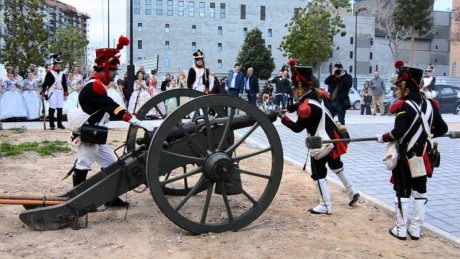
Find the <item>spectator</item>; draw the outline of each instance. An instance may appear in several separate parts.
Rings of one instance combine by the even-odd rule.
[[[374,77],[371,81],[370,85],[372,90],[372,104],[373,114],[371,115],[375,116],[376,114],[377,108],[376,110],[377,100],[379,107],[381,116],[385,115],[385,109],[383,104],[384,96],[386,92],[385,86],[383,81],[384,80],[380,78],[379,73],[380,72],[376,71],[375,70]]]
[[[22,85],[23,93],[23,97],[25,101],[28,112],[28,120],[34,120],[39,118],[41,105],[41,101],[38,93],[37,92],[38,88],[38,84],[36,82],[33,78],[32,72],[28,72],[27,74],[26,72],[26,78],[23,82],[23,87]]]
[[[123,78],[119,78],[117,81],[118,88],[120,89],[124,96],[124,99],[127,106],[127,100],[131,99],[130,98],[130,96],[129,91],[127,86],[128,78],[128,74],[129,73],[125,72]]]
[[[227,78],[226,85],[225,89],[228,94],[229,95],[235,97],[241,98],[242,95],[244,90],[244,75],[240,70],[240,64],[236,63],[234,66],[234,68],[229,74]]]
[[[185,70],[181,70],[181,71],[178,77],[178,87],[181,88],[188,88],[187,81],[187,71]]]
[[[290,82],[288,79],[288,72],[285,70],[283,70],[279,72],[279,76],[272,80],[272,83],[275,83],[275,90],[274,88],[275,94],[275,103],[279,108],[281,104],[281,109],[286,109],[287,94],[288,90],[290,87]]]
[[[221,92],[220,83],[218,79],[215,74],[216,73],[211,73],[209,77],[209,92],[215,94],[220,94]]]
[[[144,76],[143,80],[147,82],[148,79],[150,75],[149,74],[145,72],[145,70],[144,66],[140,66],[139,69],[139,71],[143,71],[141,72],[145,75]]]
[[[165,79],[166,80],[162,81],[161,87],[161,91],[166,91],[168,83],[171,81],[171,76],[168,72],[168,74],[166,74]]]
[[[223,77],[220,81],[220,88],[221,94],[227,94],[228,96],[228,92],[226,90],[227,77]]]
[[[360,104],[361,102],[361,115],[365,115],[363,114],[366,113],[366,115],[371,115],[371,108],[370,106],[372,102],[372,91],[370,87],[369,86],[370,80],[366,80],[363,88],[360,92],[361,99]]]
[[[138,111],[150,98],[150,96],[148,92],[148,88],[146,83],[143,79],[144,75],[141,70],[139,70],[136,75],[137,80],[134,82],[133,91],[129,101],[128,112],[137,115]]]
[[[328,92],[331,98],[332,103],[330,107],[331,116],[335,117],[337,114],[339,122],[343,125],[345,125],[345,118],[346,110],[351,107],[349,96],[349,91],[352,86],[352,76],[348,74],[346,70],[344,70],[341,63],[336,63],[330,75],[326,78],[325,83],[328,87]]]
[[[156,78],[157,71],[154,68],[152,71],[151,69],[151,74],[148,80],[148,90],[149,94],[153,97],[154,95],[159,94],[155,91],[160,89],[157,89],[157,82],[158,82]]]
[[[257,76],[253,74],[253,69],[251,66],[247,71],[247,75],[245,79],[245,87],[248,99],[249,100],[247,101],[256,106],[257,98],[259,98],[259,82]]]
[[[14,74],[10,72],[7,76],[8,77],[4,82],[3,88],[4,92],[0,99],[0,120],[3,120],[11,118],[27,118],[28,114],[27,107],[23,97],[17,90],[17,88],[21,87],[20,83],[14,79]]]

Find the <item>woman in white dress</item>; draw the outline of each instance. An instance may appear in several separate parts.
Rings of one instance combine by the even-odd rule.
[[[40,115],[41,107],[41,99],[38,93],[38,85],[36,81],[33,77],[33,73],[28,73],[26,78],[23,82],[22,86],[23,92],[22,94],[25,101],[28,113],[28,120],[34,120],[39,119]]]
[[[148,88],[146,83],[143,79],[144,74],[143,72],[139,70],[136,75],[138,79],[134,82],[133,91],[133,92],[130,98],[129,103],[128,111],[132,114],[137,115],[138,111],[151,97],[148,92]]]
[[[0,100],[0,120],[4,120],[10,118],[28,118],[28,113],[27,108],[24,100],[22,96],[19,92],[17,88],[18,86],[20,89],[21,85],[14,79],[14,74],[8,74],[8,79],[4,81],[4,87],[3,85],[4,92]]]
[[[173,112],[177,107],[177,98],[175,97],[173,98],[167,99],[165,102],[167,114],[169,114]],[[169,82],[167,86],[167,90],[171,90],[176,89],[177,85],[176,81],[174,80],[173,80]]]
[[[107,95],[111,98],[120,106],[124,109],[126,109],[126,106],[123,98],[120,92],[119,91],[118,87],[115,83],[114,81],[110,81],[108,86],[107,93]]]
[[[82,86],[80,81],[75,79],[74,74],[70,73],[69,72],[68,79],[68,90],[69,94],[63,105],[63,114],[67,114],[67,112],[71,109],[75,107],[77,107],[78,102],[78,98],[79,92]]]

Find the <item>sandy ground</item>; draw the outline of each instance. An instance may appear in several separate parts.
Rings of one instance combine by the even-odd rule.
[[[420,241],[400,241],[390,236],[387,229],[395,224],[393,217],[362,200],[353,209],[347,206],[348,200],[343,189],[330,183],[334,214],[329,216],[308,214],[307,210],[318,203],[316,189],[308,174],[297,165],[285,162],[282,182],[273,203],[260,217],[248,226],[238,231],[215,234],[194,235],[178,227],[164,216],[157,207],[149,191],[141,193],[129,192],[127,197],[131,204],[125,221],[126,209],[111,209],[89,214],[88,227],[80,230],[65,229],[54,231],[35,231],[22,223],[17,215],[23,210],[23,206],[0,205],[0,258],[30,257],[37,258],[222,258],[435,258],[460,258],[460,249],[439,238],[425,235]],[[31,152],[11,157],[0,157],[0,195],[36,194],[58,195],[71,188],[71,180],[59,181],[71,166],[76,156],[75,149],[70,152],[43,157]],[[65,140],[68,135],[67,131],[52,131],[29,130],[21,134],[8,130],[1,130],[0,135],[0,142],[44,141],[51,138]],[[109,142],[112,148],[119,146],[125,138],[126,130],[111,130]]]

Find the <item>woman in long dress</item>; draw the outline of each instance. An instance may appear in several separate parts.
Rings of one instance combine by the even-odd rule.
[[[107,95],[113,99],[116,103],[124,109],[126,109],[126,106],[123,98],[121,93],[120,93],[117,85],[113,81],[109,83],[107,91]]]
[[[67,114],[68,111],[73,108],[77,107],[78,102],[78,98],[79,92],[82,86],[81,84],[81,80],[76,80],[74,74],[70,73],[69,72],[68,79],[68,90],[69,94],[63,105],[63,114]]]
[[[8,79],[4,83],[4,92],[0,100],[0,120],[4,120],[10,118],[28,118],[28,113],[26,105],[24,99],[17,89],[17,87],[22,87],[14,78],[14,74],[8,74]]]
[[[32,120],[39,119],[40,115],[41,107],[41,99],[38,93],[38,86],[37,81],[33,79],[33,75],[32,73],[28,73],[27,75],[27,79],[23,80],[23,82],[22,86],[23,92],[22,94],[25,101],[28,113],[28,120]]]
[[[130,98],[129,103],[128,111],[132,114],[137,115],[138,111],[151,97],[148,92],[148,88],[146,83],[143,79],[144,74],[143,72],[139,70],[136,75],[138,79],[134,82],[133,91],[133,92]]]
[[[173,98],[167,99],[165,102],[166,109],[167,113],[168,114],[172,113],[177,107],[177,98],[175,97]],[[167,86],[167,90],[171,90],[176,89],[177,85],[176,81],[173,80],[169,82]]]
[[[161,93],[161,89],[157,88],[156,70],[152,70],[152,73],[149,78],[148,88],[150,93],[151,97],[153,97]],[[146,115],[155,119],[161,118],[161,116],[156,109],[153,109]],[[160,111],[163,115],[166,115],[166,111],[165,104],[162,102],[157,105],[157,106]]]

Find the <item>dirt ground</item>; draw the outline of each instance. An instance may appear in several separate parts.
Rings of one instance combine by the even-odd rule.
[[[157,207],[149,191],[141,193],[129,192],[127,197],[131,204],[125,221],[126,210],[110,208],[104,211],[89,214],[88,227],[80,230],[65,229],[54,231],[34,231],[19,220],[19,213],[24,210],[22,206],[0,205],[0,258],[30,257],[37,258],[195,258],[460,258],[460,249],[439,238],[425,235],[420,241],[400,241],[388,235],[388,228],[394,225],[394,218],[364,201],[360,201],[355,207],[349,208],[345,192],[340,187],[330,184],[334,215],[310,215],[307,210],[316,205],[318,196],[314,185],[308,174],[299,166],[285,161],[282,181],[276,197],[268,209],[256,220],[248,226],[238,231],[215,234],[194,235],[178,227],[164,216]],[[64,193],[71,188],[71,180],[60,180],[72,165],[76,155],[75,148],[71,152],[42,157],[32,152],[10,157],[0,157],[0,195],[37,195],[57,195]],[[51,138],[65,140],[69,131],[52,131],[29,130],[24,133],[18,133],[3,129],[0,133],[0,142],[18,143],[28,141],[43,141]],[[110,130],[109,141],[112,148],[119,147],[126,136],[126,130]]]

